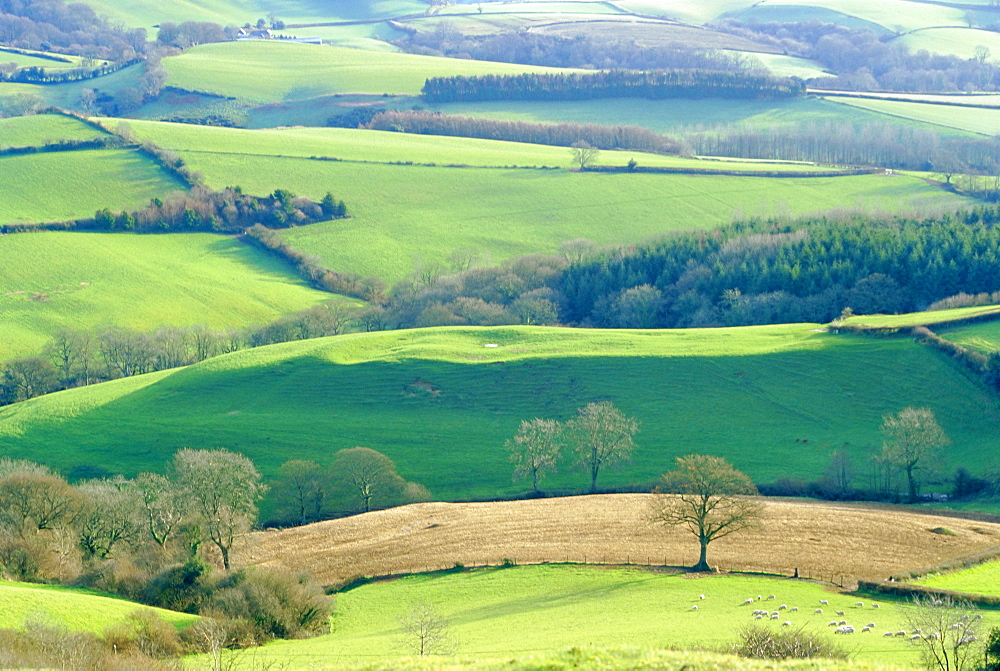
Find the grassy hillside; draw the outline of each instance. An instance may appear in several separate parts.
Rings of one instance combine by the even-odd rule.
[[[77,119],[67,116],[46,114],[0,119],[0,148],[9,147],[37,146],[62,140],[88,140],[107,135],[102,132]]]
[[[274,42],[247,41],[200,45],[163,61],[170,75],[168,84],[186,89],[224,95],[258,103],[312,98],[337,94],[418,95],[427,77],[560,71],[553,69],[503,63],[451,59],[384,52],[365,51],[340,47]]]
[[[109,627],[119,623],[138,609],[153,610],[162,618],[179,629],[196,621],[198,616],[155,608],[117,598],[108,597],[92,591],[51,585],[42,585],[0,581],[0,627],[18,629],[31,620],[49,625],[99,634]]]
[[[205,323],[219,328],[267,322],[289,312],[309,307],[332,296],[308,288],[282,262],[229,238],[206,234],[148,235],[50,232],[0,236],[0,360],[38,352],[54,331],[63,328],[91,328],[106,322],[145,330],[168,324],[178,325]]]
[[[963,326],[946,329],[940,332],[941,336],[966,347],[970,347],[985,354],[996,351],[1000,351],[1000,320],[990,322]]]
[[[924,49],[928,51],[953,55],[966,59],[974,58],[976,47],[984,46],[991,50],[994,54],[1000,52],[1000,35],[991,31],[965,27],[929,28],[909,33],[901,37],[899,41],[914,52]]]
[[[309,572],[325,584],[339,584],[357,575],[378,576],[446,569],[459,562],[469,566],[499,565],[505,557],[523,565],[548,562],[690,566],[698,561],[698,544],[686,529],[650,525],[650,494],[613,494],[499,502],[418,504],[299,527],[253,534],[240,561]],[[802,577],[847,584],[858,578],[880,580],[889,575],[907,573],[992,549],[1000,532],[999,524],[934,516],[923,511],[884,506],[766,498],[758,530],[714,541],[709,550],[709,563],[728,571],[750,571],[792,575],[797,567]],[[944,526],[951,534],[930,532]]]
[[[845,97],[837,96],[834,100],[841,103],[873,111],[878,113],[964,131],[991,136],[1000,133],[1000,109],[987,109],[949,105]]]
[[[0,157],[0,167],[4,180],[4,188],[0,190],[0,223],[61,221],[94,215],[96,210],[106,207],[113,209],[139,208],[147,204],[151,198],[160,197],[182,188],[182,184],[150,159],[132,150],[90,150]]]
[[[399,621],[418,603],[429,604],[447,620],[457,653],[490,657],[543,652],[568,646],[636,646],[723,649],[736,642],[739,629],[753,622],[754,608],[776,609],[780,604],[800,608],[764,625],[779,630],[783,620],[830,641],[846,646],[858,661],[919,665],[919,650],[906,637],[883,638],[883,632],[906,628],[906,609],[886,607],[854,606],[855,596],[832,594],[817,584],[748,576],[718,575],[689,579],[686,575],[653,573],[623,569],[603,570],[553,566],[483,570],[440,576],[414,576],[386,583],[371,584],[338,595],[334,633],[305,641],[272,643],[257,652],[261,659],[294,659],[304,667],[308,663],[329,663],[334,655],[341,659],[391,659],[400,655],[399,647],[403,632]],[[874,621],[874,633],[859,633],[843,641],[827,625],[832,616],[860,627]],[[743,600],[759,595],[777,597],[752,605],[742,605]],[[828,613],[812,613],[821,600],[829,600]],[[984,625],[1000,622],[998,615],[987,613]],[[846,612],[841,618],[831,613],[838,608]]]
[[[846,445],[863,470],[871,446],[881,444],[880,417],[908,405],[931,406],[954,444],[945,457],[944,473],[961,464],[977,474],[993,454],[999,410],[996,398],[957,371],[944,356],[905,339],[869,339],[825,334],[808,325],[646,332],[519,327],[430,329],[353,335],[273,346],[229,355],[152,378],[136,378],[61,393],[0,409],[0,448],[12,456],[36,459],[65,470],[80,464],[97,464],[127,473],[162,468],[178,447],[225,447],[247,453],[268,476],[286,459],[301,458],[326,462],[335,450],[361,445],[381,450],[395,460],[403,477],[425,484],[438,498],[493,497],[524,490],[510,481],[511,470],[503,444],[522,420],[536,416],[566,420],[589,401],[608,399],[641,424],[633,463],[622,471],[601,474],[603,487],[652,482],[676,456],[698,451],[723,455],[760,482],[782,477],[817,477],[827,465],[831,449]],[[567,469],[544,485],[582,490],[586,477]]]
[[[942,589],[1000,597],[1000,562],[988,562],[977,566],[959,571],[938,575],[932,575],[916,582],[920,584]]]
[[[979,306],[920,312],[898,315],[857,315],[844,320],[846,324],[879,327],[909,327],[936,324],[975,317],[990,315],[1000,315],[1000,306]],[[987,328],[995,328],[1000,319],[998,321],[982,325]]]

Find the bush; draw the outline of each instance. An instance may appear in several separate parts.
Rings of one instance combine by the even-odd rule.
[[[821,657],[835,659],[847,659],[847,651],[832,643],[823,640],[814,634],[800,630],[787,630],[775,631],[761,626],[750,626],[740,631],[740,642],[734,646],[733,652],[744,657],[760,659],[786,659],[795,658],[800,659]]]
[[[197,612],[209,593],[209,587],[206,583],[211,570],[209,565],[194,557],[183,564],[169,567],[153,578],[142,592],[142,602],[173,610],[193,613]]]
[[[330,600],[319,586],[306,575],[295,576],[281,571],[254,568],[233,573],[220,583],[205,608],[237,623],[248,625],[251,631],[240,631],[239,639],[251,638],[258,644],[274,638],[302,638],[327,632],[329,628]]]
[[[140,609],[129,615],[126,621],[110,628],[102,637],[105,644],[119,654],[136,652],[148,657],[160,659],[179,656],[182,651],[181,641],[177,631],[173,625],[163,620],[155,611],[148,609]]]

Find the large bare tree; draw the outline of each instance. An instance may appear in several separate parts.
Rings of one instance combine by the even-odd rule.
[[[197,450],[185,448],[175,453],[174,464],[177,483],[186,494],[193,508],[200,517],[207,538],[220,550],[225,570],[230,569],[230,552],[238,538],[250,531],[257,518],[257,504],[264,494],[267,488],[253,463],[246,456],[222,449],[212,450]]]
[[[566,423],[567,437],[577,454],[577,463],[580,468],[589,472],[591,477],[590,492],[597,492],[597,480],[601,470],[630,460],[634,445],[633,437],[638,431],[638,424],[636,420],[626,416],[608,400],[589,404],[578,410],[578,416]]]
[[[561,449],[563,427],[557,420],[535,418],[531,420],[522,420],[517,434],[506,441],[505,445],[515,466],[514,479],[531,478],[533,493],[539,493],[538,480],[546,474],[554,469]]]
[[[927,468],[927,464],[937,457],[940,449],[950,444],[950,440],[938,423],[931,408],[906,407],[897,414],[884,414],[881,430],[885,438],[882,450],[884,460],[904,471],[907,478],[909,502],[917,501],[917,489],[916,470]]]
[[[338,451],[335,455],[331,468],[333,485],[346,495],[353,505],[364,512],[368,512],[374,508],[385,508],[402,502],[406,482],[396,471],[395,465],[389,457],[373,449],[364,447],[356,447]]]
[[[710,542],[757,525],[763,506],[755,499],[758,492],[749,477],[736,469],[723,458],[706,455],[688,455],[676,459],[676,468],[662,476],[662,483],[655,494],[653,520],[664,525],[677,525],[685,527],[698,539],[700,549],[699,562],[692,568],[697,571],[708,571],[707,548]]]
[[[980,640],[981,618],[968,603],[957,601],[947,596],[914,597],[913,607],[906,610],[906,617],[909,627],[917,633],[909,640],[920,648],[927,668],[943,671],[960,671],[978,667],[983,646]]]

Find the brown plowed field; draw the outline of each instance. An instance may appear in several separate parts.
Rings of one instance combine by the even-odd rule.
[[[255,563],[308,571],[324,584],[334,584],[356,575],[372,576],[447,568],[458,562],[471,566],[511,559],[518,563],[561,562],[621,563],[691,565],[697,560],[697,544],[691,534],[678,528],[666,529],[650,524],[650,494],[614,494],[525,501],[478,503],[423,503],[290,529],[254,533],[236,558],[240,564]],[[854,579],[878,579],[1000,547],[1000,524],[924,514],[896,508],[767,499],[760,529],[716,541],[709,546],[709,563],[724,569],[790,573],[797,568],[802,576],[850,583]]]

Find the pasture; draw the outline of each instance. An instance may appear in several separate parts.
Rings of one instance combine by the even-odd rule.
[[[866,597],[856,607],[857,597],[829,592],[818,584],[739,575],[706,575],[701,577],[619,568],[542,566],[477,570],[446,575],[416,576],[367,585],[337,595],[333,633],[305,641],[272,643],[257,651],[257,659],[292,660],[302,668],[328,668],[344,660],[388,662],[406,652],[400,648],[404,634],[400,622],[416,604],[428,604],[447,621],[455,652],[470,656],[491,658],[544,653],[550,650],[580,645],[725,650],[737,641],[739,629],[754,623],[754,609],[780,613],[778,619],[762,625],[780,631],[783,621],[845,647],[857,661],[919,665],[919,649],[905,636],[883,637],[886,631],[910,630],[906,620],[908,609],[883,601],[877,610]],[[855,626],[858,633],[838,637],[827,624],[832,620],[844,620]],[[984,627],[1000,621],[995,613],[984,613]],[[876,625],[872,632],[859,633],[868,622]]]
[[[854,98],[843,96],[838,96],[833,99],[840,103],[872,111],[877,113],[963,131],[992,136],[1000,133],[1000,109],[989,109],[932,103],[910,102],[895,100],[879,100],[868,98]],[[961,103],[965,98],[957,98],[956,102]]]
[[[88,140],[107,136],[106,133],[70,116],[47,114],[23,116],[0,119],[0,149],[7,147],[39,146],[65,140]]]
[[[856,315],[843,320],[844,324],[877,327],[895,327],[902,328],[937,324],[976,317],[991,315],[998,315],[998,321],[980,325],[989,329],[996,328],[996,324],[1000,322],[1000,306],[979,306],[910,313],[898,315]]]
[[[983,323],[959,326],[942,330],[939,334],[944,338],[980,352],[986,354],[1000,350],[1000,320]]]
[[[132,613],[138,610],[151,610],[180,630],[198,620],[198,616],[141,605],[137,603],[87,590],[58,586],[0,581],[0,628],[19,629],[29,622],[38,622],[50,626],[60,626],[72,630],[101,634],[108,628],[122,622]]]
[[[932,574],[913,582],[930,587],[968,593],[1000,597],[1000,562],[992,561],[958,571],[941,574]]]
[[[357,575],[374,576],[448,569],[458,562],[468,566],[497,565],[507,558],[521,565],[555,562],[626,565],[690,566],[698,562],[698,541],[685,529],[651,524],[652,496],[648,494],[609,494],[514,501],[463,503],[422,503],[278,531],[255,532],[239,552],[243,562],[308,571],[324,584],[338,584]],[[996,546],[1000,533],[1000,524],[942,517],[902,507],[811,501],[799,499],[764,499],[764,512],[758,529],[717,540],[709,546],[708,563],[728,571],[746,571],[792,575],[797,567],[801,576],[842,584],[850,589],[856,579],[881,580],[891,575],[927,568]],[[954,534],[932,533],[943,526]]]
[[[312,459],[325,464],[336,450],[362,445],[382,451],[395,461],[402,477],[425,485],[438,500],[505,497],[526,491],[524,483],[513,483],[504,441],[514,435],[521,420],[539,417],[567,420],[589,401],[610,400],[640,423],[632,464],[600,473],[599,487],[650,487],[676,456],[697,452],[722,455],[761,483],[783,478],[819,478],[835,448],[846,448],[860,471],[866,470],[873,447],[881,444],[881,416],[910,405],[931,407],[954,444],[942,458],[941,472],[949,474],[959,465],[978,475],[994,455],[998,402],[942,355],[907,339],[875,339],[818,333],[814,325],[650,331],[619,331],[533,327],[439,328],[351,335],[277,345],[229,354],[183,369],[61,392],[0,409],[0,449],[12,457],[39,460],[65,472],[85,464],[127,474],[163,469],[179,447],[226,448],[247,454],[269,479],[286,459]],[[568,453],[558,473],[542,482],[543,489],[578,493],[589,483],[586,475],[571,468]]]
[[[991,31],[966,27],[949,27],[945,28],[929,28],[915,31],[905,34],[898,41],[914,52],[924,49],[931,52],[953,55],[963,59],[972,59],[976,54],[976,49],[981,46],[985,47],[995,54],[1000,53],[1000,35]]]
[[[94,216],[95,211],[105,207],[115,210],[143,208],[154,197],[162,198],[171,192],[184,188],[180,182],[149,158],[133,150],[86,150],[67,152],[43,153],[0,157],[0,166],[4,179],[4,188],[0,190],[0,224],[51,222]]]
[[[366,51],[341,47],[259,41],[243,41],[200,45],[162,61],[168,72],[170,85],[194,91],[217,94],[257,103],[298,100],[342,94],[418,95],[427,78],[439,76],[557,72],[561,70],[513,64],[451,59],[380,51]]]
[[[106,323],[147,330],[163,325],[207,324],[215,328],[236,327],[267,322],[287,313],[330,299],[332,295],[310,289],[282,261],[230,238],[208,234],[172,234],[148,235],[63,232],[43,232],[0,236],[0,360],[39,353],[54,332],[63,328],[90,329]]]

